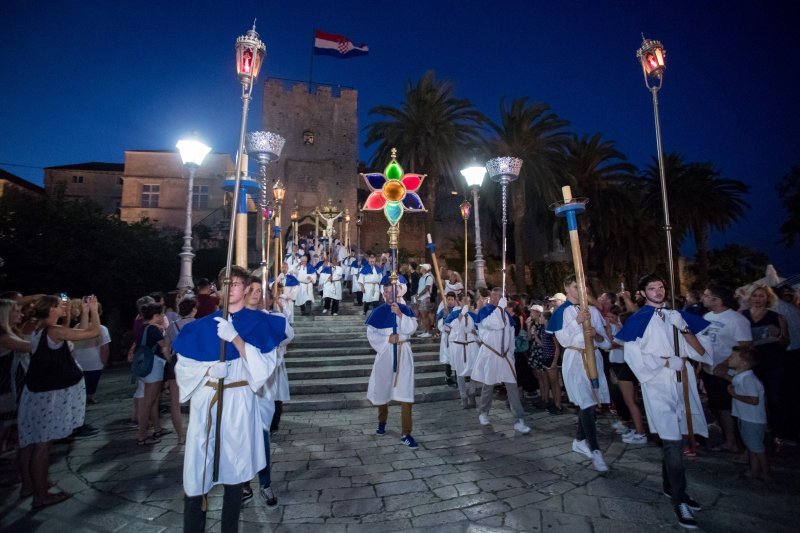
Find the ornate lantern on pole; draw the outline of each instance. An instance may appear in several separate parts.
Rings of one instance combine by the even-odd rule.
[[[356,217],[356,222],[355,220],[357,231],[357,254],[361,254],[360,243],[360,229],[363,224],[363,215],[359,213]]]
[[[281,218],[282,205],[285,195],[286,190],[279,178],[273,187],[273,196],[275,204],[274,239],[275,253],[274,276],[275,280],[277,281],[282,255]],[[274,287],[278,287],[276,282]]]
[[[499,157],[489,160],[486,164],[486,169],[491,179],[501,184],[502,194],[502,286],[503,296],[506,296],[506,276],[507,266],[506,262],[507,246],[507,208],[508,184],[514,181],[518,178],[523,161],[518,158],[507,156],[505,157]]]
[[[344,243],[345,249],[349,250],[350,246],[349,227],[350,222],[351,218],[350,216],[349,209],[345,207],[344,222],[345,222]]]
[[[261,246],[262,299],[263,304],[266,305],[266,297],[268,274],[268,269],[269,217],[268,201],[269,203],[267,172],[267,166],[278,159],[286,140],[279,135],[264,131],[256,131],[247,134],[247,153],[254,156],[257,160],[259,167],[259,194]]]
[[[200,141],[191,140],[179,140],[176,146],[179,150],[184,167],[188,169],[188,186],[185,230],[182,250],[180,254],[181,262],[180,277],[177,285],[178,289],[193,287],[192,263],[194,255],[192,251],[192,217],[193,195],[193,185],[195,172],[211,149]]]
[[[475,260],[476,278],[475,285],[476,289],[486,288],[486,284],[484,275],[485,263],[482,253],[481,237],[479,219],[479,191],[486,174],[486,167],[475,164],[460,171],[472,191],[475,216],[474,226],[475,230],[475,245],[476,251]]]
[[[464,222],[464,291],[466,295],[468,288],[468,222],[472,206],[466,198],[460,205],[459,209]]]
[[[293,244],[299,245],[298,226],[299,216],[299,212],[298,205],[295,199],[295,203],[291,212],[290,217],[292,225],[293,240]]]

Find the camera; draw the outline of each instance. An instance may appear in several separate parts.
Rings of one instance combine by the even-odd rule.
[[[69,298],[66,292],[61,292],[59,296],[61,300],[61,301],[65,303],[69,301]]]

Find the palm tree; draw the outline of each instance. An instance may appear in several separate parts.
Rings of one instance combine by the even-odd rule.
[[[743,199],[749,190],[749,186],[738,180],[720,177],[720,172],[716,170],[711,162],[697,163],[684,163],[680,154],[672,153],[664,157],[667,194],[669,199],[670,215],[676,249],[680,246],[689,235],[693,236],[697,250],[698,276],[698,283],[703,284],[707,281],[708,265],[707,257],[709,233],[712,229],[721,231],[743,218],[745,209],[750,205]],[[648,195],[648,204],[652,207],[661,202],[661,195],[657,164],[654,160],[645,173],[645,178],[652,183]]]
[[[378,144],[371,162],[373,168],[383,169],[390,159],[391,148],[397,148],[400,162],[407,162],[407,171],[429,174],[421,194],[425,197],[427,231],[435,235],[436,192],[441,186],[448,185],[447,190],[463,188],[457,172],[466,160],[465,155],[483,143],[481,129],[486,120],[483,114],[476,110],[468,99],[455,98],[455,86],[451,82],[436,80],[434,71],[427,71],[416,84],[408,82],[405,89],[404,100],[400,107],[377,106],[369,110],[369,115],[379,115],[386,118],[367,125],[365,146]]]
[[[568,145],[565,166],[566,173],[575,183],[575,196],[587,197],[590,201],[580,226],[582,254],[589,273],[608,278],[613,277],[614,273],[627,271],[629,260],[646,261],[641,257],[628,257],[630,249],[627,243],[638,224],[639,195],[641,180],[636,177],[636,167],[626,161],[626,156],[617,150],[614,141],[603,140],[600,134],[590,136],[572,136]]]
[[[569,123],[554,113],[547,103],[529,103],[527,97],[515,98],[508,106],[503,99],[500,103],[500,124],[490,123],[490,127],[496,136],[489,143],[490,154],[515,156],[524,160],[519,179],[510,186],[513,230],[515,281],[517,291],[525,291],[525,277],[526,251],[530,257],[543,255],[547,250],[547,235],[551,220],[547,206],[556,200],[561,186],[565,184],[561,167],[569,134],[565,129]]]

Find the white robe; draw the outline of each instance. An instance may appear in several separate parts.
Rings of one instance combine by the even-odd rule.
[[[285,362],[285,356],[288,345],[294,338],[294,331],[287,319],[285,329],[286,340],[282,341],[276,350],[276,367],[275,371],[268,379],[264,385],[257,394],[259,401],[259,409],[261,413],[262,419],[265,423],[264,430],[268,432],[274,412],[274,401],[290,402],[290,396],[288,375]],[[271,313],[277,316],[286,316],[281,313]]]
[[[410,342],[404,342],[397,347],[398,358],[397,375],[393,372],[393,345],[389,343],[389,337],[392,333],[392,328],[379,329],[368,325],[367,330],[368,339],[373,349],[377,352],[368,384],[367,399],[374,405],[384,405],[391,401],[413,403],[415,398],[414,391],[414,370],[413,355]],[[417,318],[402,315],[398,320],[397,330],[400,341],[408,341],[417,328]]]
[[[454,320],[450,322],[449,345],[449,358],[452,369],[459,376],[471,376],[472,370],[479,351],[478,334],[473,319],[469,314],[465,314],[458,317]]]
[[[487,385],[493,385],[503,383],[516,383],[514,352],[514,328],[510,318],[504,309],[496,307],[491,314],[483,319],[478,325],[478,333],[482,343],[479,349],[471,374],[472,379]],[[502,355],[502,357],[490,349],[489,346]]]
[[[222,416],[219,479],[216,484],[238,484],[252,479],[266,464],[265,450],[262,442],[262,422],[256,402],[256,393],[274,372],[277,365],[276,349],[262,354],[254,346],[246,344],[247,361],[241,357],[231,361],[225,381],[227,385],[240,381],[247,381],[248,386],[225,389]],[[207,376],[207,371],[215,362],[201,362],[178,355],[175,371],[181,402],[190,401],[190,419],[187,430],[183,474],[184,492],[189,496],[198,496],[208,493],[215,484],[212,480],[217,412],[216,404],[209,410],[211,400],[217,391],[205,384],[215,380]],[[210,415],[211,431],[206,435]]]
[[[587,375],[581,352],[569,347],[584,348],[583,326],[575,321],[580,307],[566,302],[567,307],[563,313],[563,325],[561,330],[555,332],[556,338],[564,348],[564,354],[562,364],[562,376],[569,400],[583,410],[599,403],[610,403],[610,396],[604,372],[603,361],[599,348],[608,349],[612,345],[606,335],[604,321],[596,307],[589,306],[591,324],[597,333],[603,337],[603,342],[598,342],[595,338],[595,359],[598,373],[599,389],[594,389]]]
[[[677,378],[677,371],[664,367],[665,360],[661,357],[674,356],[672,325],[669,321],[669,313],[678,312],[664,309],[665,320],[660,319],[655,312],[645,330],[643,337],[624,343],[624,359],[640,382],[649,427],[663,439],[670,440],[679,440],[688,433],[684,404],[683,385]],[[701,404],[694,372],[690,366],[688,373],[690,403],[694,433],[708,437],[708,428]],[[695,360],[705,364],[712,364],[712,345],[708,336],[704,335],[696,336],[705,350],[702,356],[686,342],[684,335],[679,334],[679,344],[680,352]]]
[[[300,287],[298,284],[292,287],[283,286],[279,299],[282,306],[283,312],[289,324],[294,324],[294,306],[297,299]],[[279,283],[283,285],[285,278],[285,274],[281,273],[278,277]]]
[[[444,323],[445,313],[443,317],[437,320],[437,328],[440,332],[439,362],[442,364],[450,364],[449,349],[450,351],[449,338],[450,326]],[[438,312],[443,310],[444,305],[441,301],[437,310],[437,315],[438,317]]]
[[[305,303],[309,301],[313,304],[315,302],[314,291],[314,284],[318,276],[314,273],[309,275],[305,272],[300,273],[301,267],[294,274],[300,283],[295,302],[295,305],[301,306]]]
[[[338,266],[330,266],[331,274],[323,273],[319,275],[320,283],[322,290],[322,296],[325,298],[332,298],[338,300],[342,300],[342,282],[343,274],[342,267],[337,265]]]
[[[363,302],[376,302],[380,300],[381,294],[380,283],[383,276],[379,267],[375,266],[372,274],[360,274],[359,281],[363,287]]]

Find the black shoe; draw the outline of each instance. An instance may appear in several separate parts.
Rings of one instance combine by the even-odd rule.
[[[686,529],[697,529],[697,522],[692,512],[692,511],[686,503],[681,503],[673,507],[680,526]]]
[[[100,430],[88,424],[85,424],[74,431],[73,437],[77,438],[81,438],[90,437],[98,434]]]
[[[245,485],[242,490],[242,504],[240,505],[244,506],[248,503],[253,499],[254,495],[252,488],[246,485]]]
[[[693,511],[701,511],[702,509],[701,505],[696,501],[687,495],[686,495],[681,503],[685,504]],[[671,498],[671,495],[665,490],[661,490],[665,497]]]
[[[561,414],[563,410],[559,407],[557,407],[553,404],[552,404],[546,407],[546,409],[549,415],[553,416],[557,416]]]

